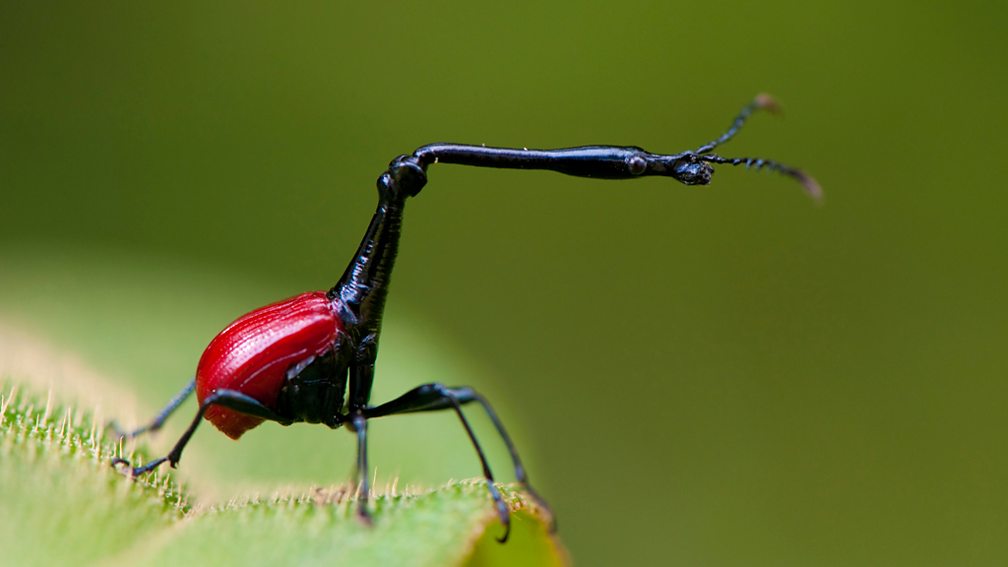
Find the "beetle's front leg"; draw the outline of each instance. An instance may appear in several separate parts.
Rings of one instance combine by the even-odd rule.
[[[348,417],[347,426],[356,434],[358,445],[357,460],[353,475],[358,497],[357,512],[358,517],[365,523],[370,525],[372,521],[369,505],[370,488],[369,477],[369,469],[367,453],[367,421],[363,414],[358,414]]]
[[[359,518],[367,524],[371,524],[372,520],[369,508],[370,490],[368,457],[367,452],[367,419],[364,413],[369,398],[374,376],[374,358],[369,356],[365,360],[351,367],[349,376],[348,409],[346,420],[348,428],[355,433],[357,440],[357,458],[354,473],[354,483],[358,488],[358,498],[357,513]],[[366,353],[376,353],[373,341],[368,341],[361,350]]]

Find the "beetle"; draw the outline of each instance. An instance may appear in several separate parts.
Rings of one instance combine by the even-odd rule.
[[[358,517],[370,523],[367,446],[367,424],[370,419],[403,413],[449,410],[455,411],[480,461],[487,486],[504,529],[502,543],[510,533],[510,517],[480,443],[461,408],[475,402],[486,412],[509,452],[517,483],[553,518],[549,505],[532,487],[517,451],[503,424],[486,399],[469,387],[450,387],[437,383],[423,384],[397,398],[376,406],[370,404],[383,310],[400,237],[405,203],[426,185],[429,165],[443,163],[483,167],[549,170],[579,177],[614,179],[667,176],[689,186],[710,184],[714,164],[742,165],[775,171],[797,179],[811,196],[818,198],[822,191],[814,179],[798,169],[774,161],[755,158],[725,158],[712,151],[733,137],[756,109],[777,110],[777,104],[767,95],[760,95],[742,109],[724,135],[694,150],[670,155],[650,153],[638,147],[588,146],[546,150],[505,148],[443,143],[426,145],[393,159],[377,181],[378,204],[357,250],[338,282],[330,290],[309,292],[256,309],[232,322],[212,340],[198,362],[195,377],[150,423],[131,432],[118,431],[123,438],[158,429],[194,390],[200,407],[186,431],[167,455],[135,468],[125,458],[114,459],[113,466],[126,467],[133,478],[154,470],[165,462],[176,468],[188,442],[204,418],[234,440],[267,420],[286,425],[298,422],[319,423],[334,429],[346,426],[357,438]]]

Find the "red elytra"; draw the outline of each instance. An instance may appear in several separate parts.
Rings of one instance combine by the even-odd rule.
[[[343,326],[330,299],[321,290],[302,294],[255,310],[241,317],[229,325],[212,340],[204,352],[198,364],[196,376],[196,392],[201,405],[208,396],[220,389],[236,390],[253,398],[274,411],[289,368],[311,357],[318,356],[333,348],[343,330]],[[242,414],[215,404],[206,410],[205,418],[233,440],[263,422],[261,418]]]

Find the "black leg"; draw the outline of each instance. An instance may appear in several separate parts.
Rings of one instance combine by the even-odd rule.
[[[367,426],[366,418],[359,414],[350,418],[348,422],[351,428],[356,434],[358,442],[358,449],[356,467],[354,474],[354,483],[358,488],[358,498],[357,513],[359,518],[365,523],[370,525],[373,521],[368,508],[370,493],[369,468],[367,454],[367,440],[366,436]]]
[[[367,405],[370,397],[374,379],[375,369],[374,358],[377,352],[373,337],[367,344],[368,350],[374,354],[369,354],[370,362],[355,363],[349,370],[348,391],[347,407],[350,415],[362,412]]]
[[[461,405],[472,402],[478,402],[487,413],[505,444],[512,458],[516,478],[526,492],[535,499],[538,504],[549,513],[552,521],[553,515],[549,506],[530,485],[527,474],[516,449],[511,439],[499,418],[485,398],[469,387],[450,388],[440,384],[433,383],[420,386],[393,400],[365,411],[365,417],[371,418],[397,414],[451,409],[456,412],[479,457],[492,496],[506,530],[504,535],[499,541],[506,541],[510,528],[510,521],[508,509],[494,483],[494,478],[484,453],[469,423],[461,409]],[[555,520],[550,527],[555,531]]]
[[[370,495],[370,475],[367,451],[367,419],[364,412],[372,387],[375,367],[373,361],[376,354],[374,338],[365,339],[358,354],[361,361],[351,367],[349,371],[348,398],[348,413],[346,419],[349,428],[356,434],[358,446],[356,466],[353,475],[354,482],[358,490],[357,515],[364,523],[371,524],[372,520],[368,507]]]
[[[283,423],[288,423],[258,401],[244,394],[231,390],[218,390],[204,400],[189,427],[176,443],[172,450],[166,456],[154,460],[141,467],[131,467],[128,460],[118,457],[111,462],[114,467],[124,465],[130,468],[130,476],[136,476],[150,472],[167,461],[172,468],[176,467],[181,457],[182,452],[202,420],[205,413],[210,407],[216,405],[249,415]]]
[[[174,397],[168,403],[156,416],[151,422],[143,426],[128,432],[121,429],[115,420],[108,423],[107,428],[111,430],[116,434],[117,438],[134,438],[146,432],[151,432],[159,430],[167,419],[195,390],[195,379],[193,379]]]

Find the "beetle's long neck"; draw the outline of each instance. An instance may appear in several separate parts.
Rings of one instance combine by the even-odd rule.
[[[426,182],[425,172],[411,160],[407,163],[398,158],[378,180],[379,203],[357,251],[337,284],[328,292],[331,298],[341,300],[344,308],[351,312],[344,316],[352,316],[363,333],[378,333],[391,273],[398,249],[405,203],[408,197],[416,194]]]
[[[354,256],[338,283],[330,292],[330,296],[340,298],[344,305],[352,311],[359,323],[376,331],[379,325],[387,293],[389,278],[396,257],[401,231],[404,202],[387,202],[383,199],[378,205],[365,234]]]

